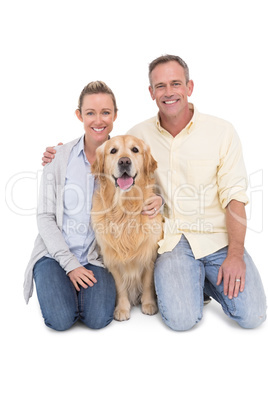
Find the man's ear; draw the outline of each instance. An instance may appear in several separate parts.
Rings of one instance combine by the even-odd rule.
[[[149,90],[152,100],[155,100],[153,88],[150,86],[149,85]]]
[[[194,88],[194,84],[193,80],[189,80],[187,84],[188,90],[188,94],[186,95],[190,97],[192,93]]]
[[[83,122],[83,119],[80,111],[79,110],[78,108],[75,112],[76,115],[78,119],[82,122]]]

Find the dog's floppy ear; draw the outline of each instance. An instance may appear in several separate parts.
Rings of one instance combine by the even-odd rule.
[[[96,149],[96,158],[94,162],[91,167],[91,173],[95,175],[96,177],[101,178],[104,172],[104,159],[105,143],[104,143]]]
[[[151,154],[150,148],[146,143],[144,150],[144,169],[145,175],[150,176],[153,174],[157,167],[157,163],[156,161]]]

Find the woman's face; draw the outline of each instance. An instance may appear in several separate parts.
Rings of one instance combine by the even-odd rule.
[[[113,123],[117,116],[114,110],[114,106],[112,98],[109,94],[100,93],[98,94],[90,94],[84,96],[81,111],[77,110],[76,114],[79,120],[83,122],[86,136],[88,136],[96,142],[98,143],[102,143],[108,139],[108,134],[112,131],[113,127]]]

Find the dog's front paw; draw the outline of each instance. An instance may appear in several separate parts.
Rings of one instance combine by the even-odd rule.
[[[116,308],[114,312],[114,319],[118,321],[124,321],[129,319],[130,317],[130,310],[126,309],[124,309]]]
[[[157,313],[158,311],[158,309],[156,303],[152,302],[150,303],[146,303],[142,304],[142,312],[145,314],[149,315],[153,315]]]

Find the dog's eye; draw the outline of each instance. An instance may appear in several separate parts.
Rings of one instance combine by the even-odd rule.
[[[115,154],[117,151],[117,149],[116,148],[112,148],[110,152],[111,154]]]
[[[137,147],[133,147],[132,150],[132,152],[136,153],[140,152],[139,151]]]

